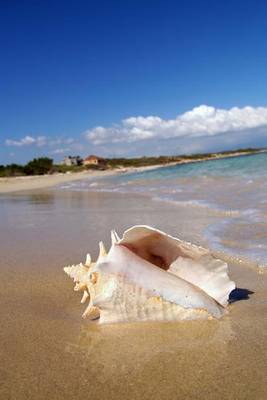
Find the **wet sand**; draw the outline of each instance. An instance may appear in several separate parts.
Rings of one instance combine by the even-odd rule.
[[[202,244],[201,230],[209,223],[208,218],[184,209],[181,213],[177,207],[159,202],[153,202],[142,196],[77,192],[67,192],[51,189],[0,196],[0,249],[1,253],[0,284],[1,317],[0,334],[1,342],[0,399],[97,399],[251,399],[263,400],[267,397],[267,274],[248,265],[230,262],[230,278],[235,280],[238,287],[254,292],[248,299],[235,302],[229,306],[229,314],[219,321],[194,321],[178,323],[158,323],[100,326],[82,320],[81,316],[84,306],[79,303],[81,296],[73,291],[73,282],[62,272],[62,266],[81,261],[88,251],[96,258],[99,239],[109,244],[109,229],[116,228],[120,234],[126,227],[140,223],[149,224],[165,230],[176,236]]]

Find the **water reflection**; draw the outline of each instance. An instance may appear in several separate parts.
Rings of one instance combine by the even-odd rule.
[[[168,364],[168,360],[175,360],[177,368],[179,367],[181,354],[193,352],[199,353],[200,358],[205,353],[214,353],[219,354],[222,358],[227,357],[228,349],[228,343],[232,341],[235,336],[231,326],[230,318],[226,317],[222,320],[218,321],[189,321],[178,323],[150,323],[106,325],[90,325],[84,324],[81,329],[79,337],[68,343],[65,348],[66,352],[76,355],[80,360],[80,362],[90,368],[98,366],[101,370],[101,376],[97,377],[103,381],[107,379],[111,376],[116,379],[124,375],[135,374],[156,358],[162,363]]]

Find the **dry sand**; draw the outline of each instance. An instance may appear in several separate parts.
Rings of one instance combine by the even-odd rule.
[[[62,271],[62,266],[82,260],[89,249],[96,258],[98,241],[102,239],[109,244],[109,229],[116,227],[119,232],[133,224],[144,223],[156,226],[184,239],[199,242],[201,238],[201,230],[207,222],[199,218],[197,213],[188,215],[185,209],[181,215],[175,206],[150,201],[140,196],[91,193],[75,193],[51,190],[6,195],[0,198],[0,249],[1,253],[0,284],[1,316],[0,335],[1,341],[0,398],[13,400],[44,399],[68,400],[139,399],[189,399],[196,400],[233,399],[266,400],[267,393],[267,276],[252,268],[234,263],[230,263],[230,277],[236,281],[238,287],[253,291],[249,299],[236,302],[229,306],[229,314],[219,321],[196,321],[177,323],[160,323],[98,326],[82,320],[81,316],[84,306],[79,303],[80,297],[73,289],[73,284]]]
[[[117,170],[109,171],[96,171],[72,173],[60,174],[46,175],[28,176],[18,177],[0,178],[0,193],[8,193],[21,191],[28,190],[32,190],[51,187],[64,183],[84,179],[91,179],[95,177],[111,175],[117,173]]]
[[[150,170],[173,165],[177,163],[171,163],[164,165],[158,165],[143,167],[133,168],[135,167],[127,168],[117,168],[109,170],[99,170],[85,171],[74,173],[61,173],[48,175],[26,176],[16,177],[0,178],[0,193],[11,193],[28,190],[32,190],[48,188],[61,184],[73,181],[89,179],[93,179],[98,177],[102,177],[114,175],[124,173],[138,172],[142,172],[146,170]]]

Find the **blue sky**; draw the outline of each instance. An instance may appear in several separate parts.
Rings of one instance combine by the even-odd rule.
[[[15,162],[23,163],[36,156],[47,155],[59,161],[65,154],[79,154],[83,156],[94,153],[106,156],[128,156],[156,154],[176,154],[180,153],[219,150],[247,146],[267,146],[267,18],[267,3],[263,1],[160,1],[154,0],[110,1],[14,1],[0,1],[0,55],[0,164]]]

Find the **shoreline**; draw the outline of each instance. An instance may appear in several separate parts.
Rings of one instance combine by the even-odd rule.
[[[10,193],[30,190],[50,188],[62,183],[86,179],[91,179],[101,177],[111,176],[119,174],[129,173],[136,172],[141,172],[154,169],[175,165],[178,163],[167,163],[169,164],[161,165],[146,166],[140,167],[116,168],[107,170],[74,172],[70,173],[60,173],[48,175],[23,176],[15,177],[0,178],[0,194]]]
[[[220,154],[215,154],[211,157],[200,158],[192,160],[188,159],[162,164],[157,164],[148,166],[132,167],[124,167],[101,171],[87,171],[67,173],[61,173],[46,175],[25,176],[0,178],[0,194],[17,192],[21,191],[39,189],[53,187],[59,184],[78,180],[95,178],[129,173],[140,172],[156,169],[169,167],[173,166],[200,162],[211,161],[228,158],[239,157],[258,154],[266,152],[267,150],[259,150],[254,152],[238,152],[226,155]]]

